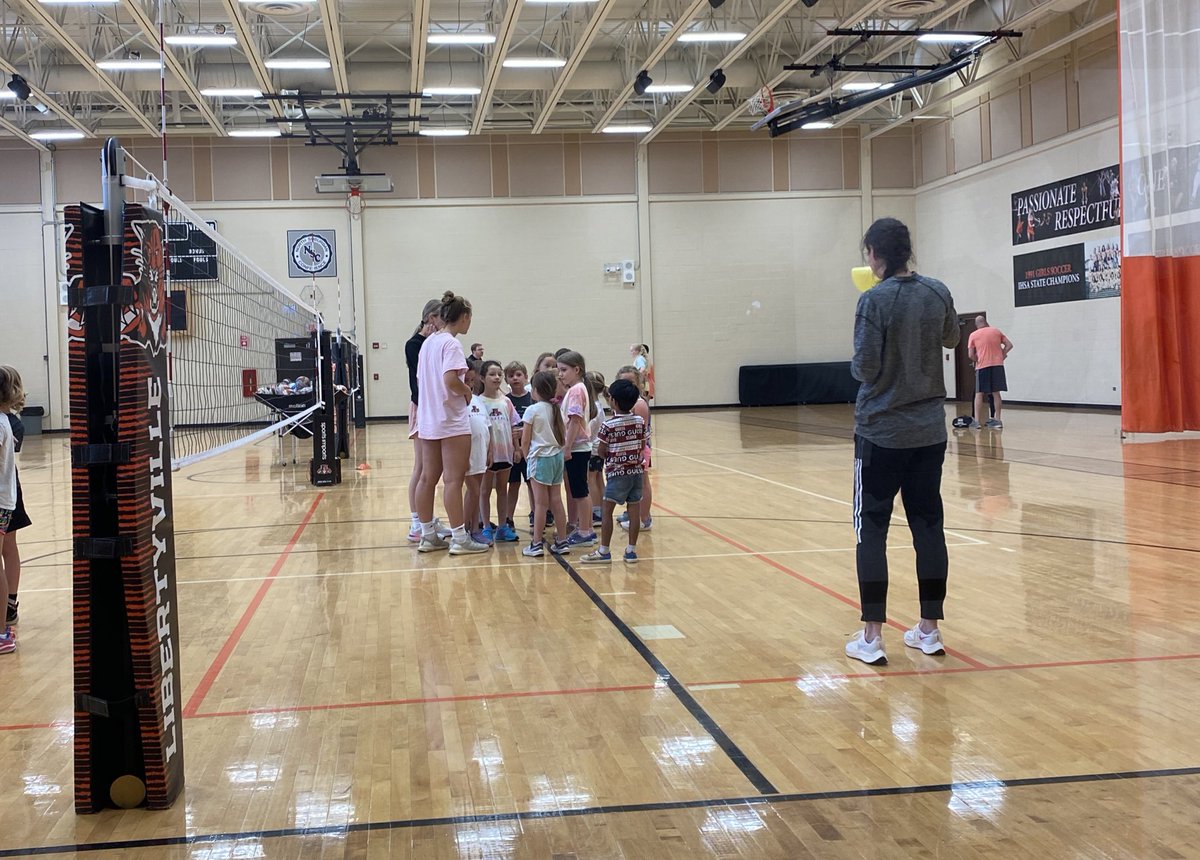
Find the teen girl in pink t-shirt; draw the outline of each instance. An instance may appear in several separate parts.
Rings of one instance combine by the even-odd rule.
[[[466,530],[463,500],[463,488],[471,452],[471,442],[468,405],[473,393],[463,380],[467,366],[464,352],[456,337],[469,331],[472,319],[472,306],[467,300],[447,291],[441,301],[440,316],[444,325],[442,330],[429,336],[421,347],[418,362],[418,382],[420,397],[417,407],[419,453],[422,459],[422,472],[418,486],[417,499],[423,537],[418,548],[423,553],[449,548],[451,555],[486,552],[488,547],[473,541]],[[445,508],[453,532],[449,544],[437,535],[433,512],[435,491],[439,479],[443,481]]]
[[[592,527],[592,508],[588,483],[587,470],[591,452],[591,438],[588,426],[598,409],[585,382],[586,368],[584,357],[576,351],[567,351],[558,356],[559,379],[566,391],[562,405],[562,412],[566,426],[566,439],[564,453],[569,499],[567,509],[568,520],[574,530],[568,539],[572,546],[595,544],[597,537]]]

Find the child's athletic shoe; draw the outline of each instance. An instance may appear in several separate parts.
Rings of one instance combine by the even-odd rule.
[[[7,605],[5,625],[16,625],[19,621],[19,612],[18,614],[19,602],[10,600]]]
[[[453,531],[442,522],[439,517],[435,517],[434,522],[435,531],[438,536],[446,540],[452,537]]]
[[[592,526],[602,525],[603,521],[603,513],[601,507],[593,507],[592,518]]]
[[[488,545],[477,541],[469,535],[465,538],[460,540],[456,539],[451,541],[449,547],[449,553],[453,555],[476,554],[487,552],[489,548]]]
[[[423,535],[423,532],[420,523],[413,525],[407,535],[407,540],[412,543],[419,543]]]
[[[496,527],[491,524],[486,525],[478,535],[471,535],[477,540],[483,539],[479,542],[485,543],[489,545],[493,545],[496,534]]]
[[[471,540],[475,542],[489,547],[493,544],[492,540],[486,537],[486,530],[477,530],[468,534]]]
[[[907,647],[920,649],[925,655],[940,656],[946,653],[940,631],[936,629],[929,633],[924,633],[920,628],[920,623],[904,633],[904,641]]]
[[[496,531],[495,540],[499,542],[516,542],[520,539],[511,524],[506,524]]]
[[[640,528],[641,531],[648,531],[652,529],[653,522],[652,519],[647,519],[642,522]],[[621,528],[627,531],[629,528],[629,522],[627,517],[625,520],[620,522]]]
[[[16,634],[12,627],[6,627],[3,635],[0,635],[0,654],[12,653],[16,650],[17,646]]]
[[[586,564],[601,563],[611,563],[612,559],[610,552],[597,549],[582,556],[581,561]]]
[[[1003,429],[1003,424],[1000,420],[993,418],[988,419],[985,426],[990,429]]]
[[[571,533],[567,540],[568,544],[573,547],[578,546],[594,546],[598,541],[598,537],[594,531],[589,531],[587,534],[577,530]]]
[[[433,535],[422,538],[417,548],[419,552],[425,553],[443,550],[449,548],[449,543],[435,532]]]
[[[540,557],[544,556],[544,543],[540,542],[532,543],[532,542],[522,550],[522,554],[527,557]]]
[[[883,646],[882,636],[878,636],[871,642],[866,642],[864,632],[860,630],[845,646],[845,652],[847,656],[871,665],[887,665],[887,658]]]
[[[638,563],[639,559],[635,549],[631,547],[627,547],[624,553],[624,562],[627,564],[634,564]]]
[[[628,510],[626,510],[616,518],[616,521],[624,526],[629,520],[629,515]]]
[[[553,554],[560,555],[564,555],[569,554],[571,550],[571,546],[568,540],[562,540],[560,541],[555,541],[550,545],[550,550]]]
[[[975,430],[980,430],[982,425],[975,419],[973,417],[968,425],[968,429]]]

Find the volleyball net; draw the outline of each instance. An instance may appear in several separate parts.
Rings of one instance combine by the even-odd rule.
[[[239,446],[307,424],[324,403],[321,371],[322,321],[319,311],[286,288],[238,250],[216,228],[216,223],[198,214],[125,151],[120,152],[121,186],[129,200],[145,199],[145,205],[162,213],[165,222],[167,347],[167,366],[171,407],[172,464],[175,470]]]

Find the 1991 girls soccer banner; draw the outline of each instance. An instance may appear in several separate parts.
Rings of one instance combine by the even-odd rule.
[[[1012,245],[1022,244],[1120,225],[1121,199],[1118,165],[1114,165],[1012,194]]]
[[[1121,256],[1119,238],[1111,237],[1015,256],[1014,261],[1014,302],[1017,307],[1114,297],[1120,296],[1121,286]]]
[[[78,812],[95,812],[111,804],[129,802],[128,792],[118,793],[113,784],[144,786],[146,806],[156,809],[169,807],[183,788],[182,699],[171,485],[167,353],[166,248],[162,215],[137,205],[125,205],[117,244],[105,244],[104,212],[79,204],[64,209],[70,310],[68,320],[74,537],[75,801]]]

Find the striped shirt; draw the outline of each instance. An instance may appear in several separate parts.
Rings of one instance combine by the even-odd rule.
[[[639,474],[643,473],[642,460],[642,450],[645,444],[645,427],[642,417],[631,414],[619,414],[606,419],[601,426],[598,435],[599,442],[606,445],[605,470],[608,477]]]

